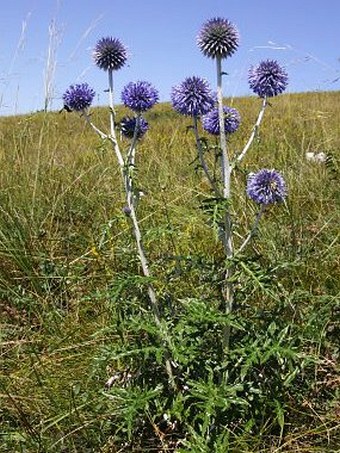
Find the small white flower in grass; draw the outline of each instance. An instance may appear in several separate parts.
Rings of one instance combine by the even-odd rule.
[[[328,157],[326,153],[322,152],[317,153],[315,152],[306,152],[305,156],[307,161],[319,163],[326,163],[328,159]]]

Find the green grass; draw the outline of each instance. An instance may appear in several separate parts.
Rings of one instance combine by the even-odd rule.
[[[139,308],[145,293],[128,220],[122,212],[124,196],[113,151],[98,139],[75,114],[35,113],[28,116],[0,118],[0,127],[0,452],[87,452],[150,451],[160,440],[154,432],[143,445],[131,444],[124,450],[116,445],[119,407],[134,421],[139,410],[148,413],[151,426],[157,426],[152,410],[161,411],[149,401],[164,401],[162,391],[141,388],[138,394],[123,393],[110,399],[104,391],[105,382],[117,368],[126,366],[125,358],[114,359],[116,344],[145,349],[145,332]],[[248,249],[238,288],[241,325],[263,313],[264,343],[273,344],[289,323],[289,346],[309,358],[292,383],[279,390],[284,396],[261,416],[254,414],[255,425],[238,431],[236,422],[227,426],[228,438],[217,438],[214,450],[241,452],[337,452],[340,444],[339,361],[339,230],[340,92],[283,95],[274,99],[266,112],[259,136],[233,180],[233,206],[236,242],[241,243],[256,216],[256,208],[244,197],[245,173],[263,167],[279,169],[284,174],[289,190],[287,204],[271,209],[260,224],[260,231]],[[186,129],[190,121],[179,117],[164,103],[146,115],[151,127],[137,151],[138,184],[145,193],[139,208],[145,246],[160,299],[165,307],[170,304],[175,313],[175,347],[180,347],[180,337],[194,355],[196,346],[184,335],[189,326],[194,333],[202,302],[212,304],[218,299],[218,272],[224,253],[201,203],[211,194],[201,171],[195,171],[195,150],[193,136]],[[241,130],[230,139],[230,150],[240,150],[248,137],[260,107],[258,98],[232,99],[242,116]],[[197,431],[190,431],[199,418],[188,430],[191,444],[180,451],[205,452],[211,451]],[[333,160],[325,166],[305,161],[306,151],[325,151]],[[235,327],[234,342],[250,355],[255,346]],[[93,111],[93,121],[105,130],[108,116],[106,108]],[[215,391],[206,378],[195,391],[199,396]],[[247,356],[240,355],[240,370],[248,375],[244,364]],[[209,335],[209,326],[204,345],[213,342]],[[144,407],[133,410],[136,400]],[[260,392],[270,392],[273,383]],[[265,366],[269,358],[259,360]]]

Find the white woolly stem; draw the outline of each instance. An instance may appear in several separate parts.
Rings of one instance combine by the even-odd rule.
[[[264,115],[264,113],[268,103],[267,101],[267,97],[264,97],[262,102],[262,106],[257,119],[247,143],[246,144],[242,151],[236,159],[236,163],[237,161],[238,163],[244,158],[257,134]]]
[[[133,170],[135,158],[135,152],[140,120],[140,116],[137,116],[135,129],[133,138],[128,152],[126,165],[124,173],[124,182],[127,200],[127,204],[129,209],[129,217],[130,217],[136,242],[138,255],[141,263],[143,274],[146,277],[150,278],[151,276],[148,263],[142,241],[142,237],[135,209],[135,197],[133,183]],[[171,347],[171,341],[161,321],[161,315],[155,290],[152,284],[149,282],[147,287],[148,293],[155,319],[155,321],[161,332],[163,338],[165,338],[167,344]],[[167,353],[165,363],[166,369],[171,387],[175,389],[176,386],[169,354]]]
[[[220,57],[216,57],[217,67],[217,95],[220,135],[221,157],[221,166],[223,186],[223,197],[228,203],[231,197],[230,184],[231,168],[227,148],[227,143],[224,124],[223,99],[222,82],[222,61]],[[233,249],[232,230],[232,225],[230,212],[230,208],[227,204],[226,208],[224,222],[223,241],[227,262],[233,258],[234,253]],[[230,281],[230,277],[232,276],[233,270],[228,262],[228,266],[225,273],[225,277],[223,293],[224,297],[226,314],[231,314],[233,309],[233,304],[234,292],[232,283]],[[226,326],[223,330],[222,339],[222,348],[224,356],[225,356],[229,348],[231,330],[230,326]]]
[[[140,119],[140,115],[137,116],[135,129],[133,138],[128,152],[126,166],[124,164],[124,160],[120,151],[116,137],[115,128],[115,116],[113,96],[113,75],[112,70],[108,70],[109,84],[110,123],[112,141],[123,175],[125,189],[127,202],[130,213],[129,216],[131,220],[137,247],[137,251],[141,264],[144,277],[151,277],[149,269],[149,265],[147,260],[142,241],[142,237],[135,209],[134,197],[133,180],[132,175],[135,157],[135,152],[137,141]],[[161,321],[161,316],[155,290],[151,282],[148,282],[147,290],[156,323],[159,327],[163,338],[166,337],[167,344],[170,345],[170,341],[166,333],[163,328]],[[171,362],[167,357],[165,363],[170,385],[174,388],[176,387]]]
[[[222,81],[222,69],[221,58],[219,56],[216,60],[217,64],[217,96],[218,108],[219,122],[220,134],[221,156],[221,163],[223,186],[223,195],[226,199],[230,197],[230,164],[227,149],[227,143],[224,124],[223,100]]]
[[[90,118],[88,113],[84,111],[82,117],[83,115],[85,119],[88,124],[102,140],[105,140],[109,139],[109,136],[103,132],[91,122]]]
[[[135,152],[137,140],[140,116],[136,117],[136,125],[133,138],[127,156],[127,162],[125,163],[118,144],[115,131],[115,119],[113,97],[113,77],[112,70],[108,70],[109,84],[110,123],[110,136],[104,133],[91,122],[88,114],[84,111],[84,115],[87,122],[102,139],[110,139],[117,158],[123,179],[127,205],[129,209],[129,215],[132,225],[137,248],[137,253],[141,263],[143,275],[149,279],[151,276],[148,263],[142,241],[142,237],[135,209],[133,182],[133,177],[132,175],[135,157]],[[161,315],[155,290],[151,282],[148,282],[147,291],[156,323],[159,328],[161,333],[167,344],[171,348],[171,342],[161,321]],[[170,358],[166,357],[165,365],[171,387],[175,389],[176,386]]]
[[[124,165],[124,160],[120,151],[119,146],[117,140],[115,128],[115,117],[114,102],[113,79],[113,73],[112,69],[109,69],[108,73],[109,87],[109,97],[110,119],[110,138],[113,144],[113,145],[117,158],[120,168],[123,169]]]
[[[133,167],[134,167],[135,163],[135,154],[136,146],[138,138],[138,134],[140,126],[141,119],[141,115],[139,112],[136,117],[136,122],[134,132],[129,149],[127,155],[127,165]]]
[[[151,276],[148,263],[142,241],[142,237],[135,209],[133,194],[132,177],[127,173],[125,176],[125,185],[127,197],[127,202],[129,210],[129,215],[132,225],[137,247],[137,251],[141,264],[144,277],[150,278]],[[168,336],[167,332],[161,321],[161,315],[155,290],[151,282],[148,282],[147,288],[149,299],[151,303],[151,307],[154,314],[155,321],[160,330],[162,338],[164,338],[168,346],[171,346],[171,341]],[[176,387],[171,361],[168,353],[166,356],[165,365],[171,387],[175,389]]]
[[[221,58],[217,56],[217,95],[220,136],[221,158],[221,167],[223,187],[223,198],[226,200],[230,200],[231,196],[230,185],[231,167],[228,154],[226,137],[224,123],[223,98],[222,83],[222,75]],[[224,242],[225,253],[227,258],[231,258],[233,255],[232,234],[231,229],[231,222],[229,206],[227,206],[226,209],[225,226],[223,244]]]

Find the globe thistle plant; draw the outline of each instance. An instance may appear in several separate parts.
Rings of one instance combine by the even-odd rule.
[[[135,131],[137,122],[137,118],[135,117],[131,117],[127,116],[122,119],[120,123],[120,129],[123,136],[127,138],[132,139],[134,136]],[[144,118],[140,117],[138,123],[137,135],[136,138],[139,139],[143,137],[149,128],[148,123]]]
[[[226,134],[231,134],[235,132],[239,128],[241,120],[240,115],[237,109],[230,107],[225,106],[223,109],[224,115],[224,126]],[[219,115],[218,108],[215,108],[202,117],[202,125],[204,130],[213,135],[220,135]]]
[[[246,193],[256,204],[267,205],[284,201],[287,193],[286,190],[286,184],[281,174],[277,171],[273,169],[263,169],[255,173],[253,173],[248,176]]]
[[[71,85],[65,92],[62,97],[65,106],[72,111],[81,112],[89,108],[93,101],[95,95],[95,91],[86,83]]]
[[[262,98],[275,96],[285,91],[288,84],[288,75],[284,68],[275,60],[268,60],[261,61],[257,66],[252,66],[249,71],[248,76],[249,85],[255,94]]]
[[[137,139],[141,137],[146,131],[148,126],[146,121],[141,118],[140,114],[154,106],[159,98],[158,91],[148,82],[142,81],[132,82],[125,86],[122,93],[122,102],[138,115],[134,118],[125,118],[122,123],[122,134],[132,138],[130,145],[126,151],[122,153],[119,142],[116,136],[116,126],[113,90],[113,71],[119,69],[126,63],[126,50],[119,40],[111,38],[104,38],[98,42],[93,55],[96,66],[107,71],[109,86],[108,90],[109,99],[110,133],[105,133],[94,124],[86,110],[93,100],[95,93],[87,84],[71,86],[63,97],[65,105],[71,110],[82,111],[85,119],[99,137],[103,140],[111,142],[113,150],[116,155],[121,174],[126,197],[126,205],[123,210],[133,227],[132,229],[136,243],[137,253],[141,264],[143,275],[150,280],[151,275],[148,260],[145,253],[136,210],[139,196],[136,196],[136,190],[134,178]],[[147,291],[155,321],[159,328],[163,333],[162,317],[156,292],[151,281],[147,285]],[[171,388],[175,388],[175,382],[170,358],[168,355],[165,359],[165,366]]]
[[[93,52],[93,59],[96,65],[101,69],[106,71],[113,70],[118,70],[124,66],[127,60],[127,49],[118,38],[106,37],[99,40],[96,45]]]
[[[218,226],[218,235],[222,242],[227,261],[231,263],[236,254],[244,249],[253,236],[266,205],[284,200],[286,193],[285,184],[281,175],[274,170],[263,170],[248,179],[247,195],[261,205],[253,228],[236,253],[234,243],[232,209],[232,192],[231,188],[233,171],[245,156],[258,133],[259,128],[268,102],[268,97],[276,96],[285,90],[288,82],[288,76],[284,69],[275,61],[267,60],[249,71],[249,83],[254,92],[262,98],[262,106],[251,132],[250,137],[242,150],[232,160],[227,144],[227,135],[235,132],[239,127],[241,119],[237,110],[229,107],[224,107],[222,83],[226,72],[222,71],[222,61],[233,54],[239,46],[239,33],[236,27],[227,19],[216,17],[205,22],[200,30],[196,40],[198,47],[205,56],[215,60],[216,68],[216,94],[215,99],[206,102],[207,98],[206,86],[204,91],[197,88],[199,78],[188,78],[183,83],[172,90],[171,97],[173,106],[179,113],[192,116],[193,120],[193,131],[195,136],[197,151],[197,158],[199,165],[208,181],[216,200],[223,200],[223,211]],[[225,313],[230,314],[234,310],[233,306],[234,296],[233,274],[236,268],[232,263],[226,267],[222,289],[222,295],[225,302]],[[211,134],[219,137],[219,145],[216,152],[216,147],[210,147],[206,138],[203,142],[198,129],[198,116],[202,116],[202,128]],[[222,337],[222,345],[223,355],[228,352],[230,336],[230,326],[226,326],[223,330]],[[207,153],[215,149],[214,168],[206,157]],[[217,172],[217,161],[220,165],[218,176]],[[226,373],[223,378],[227,377]]]
[[[208,201],[209,212],[213,212],[212,222],[224,251],[225,259],[219,273],[221,280],[218,285],[223,301],[223,316],[232,314],[235,310],[235,282],[238,278],[238,266],[242,259],[242,252],[255,235],[259,222],[269,205],[284,201],[287,194],[284,178],[278,171],[266,168],[248,176],[246,191],[247,196],[259,205],[254,224],[247,235],[234,234],[234,211],[241,207],[233,205],[233,171],[240,168],[240,164],[257,135],[269,98],[283,92],[289,83],[286,71],[274,60],[263,61],[249,70],[249,83],[251,88],[262,100],[262,107],[248,140],[242,151],[230,154],[227,144],[227,136],[237,131],[241,122],[240,113],[234,108],[223,105],[222,79],[226,73],[222,71],[222,62],[234,54],[239,45],[239,31],[228,19],[216,17],[204,23],[197,37],[197,44],[203,55],[214,60],[216,65],[216,94],[206,80],[198,76],[188,77],[171,89],[171,100],[173,108],[180,114],[190,117],[197,149],[195,168],[203,173],[209,184],[209,195]],[[148,122],[140,115],[153,107],[159,100],[159,93],[153,85],[146,81],[129,82],[121,91],[121,102],[136,115],[126,116],[119,123],[121,134],[117,138],[117,128],[113,77],[127,62],[127,49],[118,38],[106,37],[98,41],[93,52],[93,59],[97,67],[106,71],[108,80],[109,118],[109,131],[103,131],[96,126],[87,110],[93,102],[95,91],[85,83],[70,86],[63,96],[65,108],[81,113],[83,117],[105,144],[110,143],[116,156],[126,200],[122,210],[131,226],[149,300],[148,306],[153,311],[155,325],[159,331],[159,343],[167,347],[162,352],[169,383],[174,392],[180,391],[183,377],[181,362],[178,367],[172,357],[173,346],[170,328],[174,323],[166,317],[171,316],[160,304],[153,282],[137,214],[141,193],[136,176],[139,164],[138,141],[148,131]],[[223,323],[221,334],[220,363],[227,363],[232,323]],[[220,138],[217,146],[215,137],[211,146],[208,136],[201,137],[200,126],[207,132]],[[228,377],[228,367],[224,367],[218,380],[226,382]],[[121,137],[129,138],[129,143],[121,148]],[[235,178],[242,177],[242,170],[236,173]],[[198,193],[203,195],[204,187]]]
[[[205,79],[195,76],[187,78],[180,84],[172,88],[171,97],[172,104],[174,109],[181,114],[191,116],[198,116],[206,114],[214,107],[215,102],[215,98],[209,85]]]
[[[209,58],[226,58],[235,52],[239,45],[239,33],[236,27],[229,20],[218,17],[209,20],[205,23],[203,25],[197,37],[197,44],[202,53]]]
[[[129,82],[123,89],[121,94],[121,98],[124,105],[129,108],[136,113],[144,112],[150,109],[157,103],[159,99],[159,95],[157,90],[152,86],[152,84],[146,81]]]

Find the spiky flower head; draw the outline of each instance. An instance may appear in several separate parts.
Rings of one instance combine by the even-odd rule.
[[[193,116],[199,116],[208,113],[214,106],[216,96],[213,94],[208,82],[204,79],[196,76],[192,76],[187,78],[180,84],[172,88],[171,95],[171,99],[173,107],[175,110],[184,115]]]
[[[280,173],[273,169],[263,169],[255,173],[253,173],[248,176],[246,192],[249,197],[255,202],[259,204],[267,205],[283,201],[287,194],[285,181]]]
[[[228,20],[220,17],[211,19],[204,23],[197,37],[197,44],[202,53],[209,58],[226,58],[235,52],[239,45],[239,32],[235,25]]]
[[[122,135],[127,138],[132,139],[134,135],[136,127],[137,122],[137,118],[136,117],[132,117],[126,116],[121,120],[120,125]],[[144,118],[140,117],[137,132],[137,139],[142,138],[149,128],[148,123]]]
[[[62,97],[64,104],[68,109],[80,112],[86,110],[91,105],[95,95],[95,91],[86,83],[71,85],[65,92]]]
[[[98,41],[94,49],[93,54],[93,59],[96,65],[101,69],[106,71],[111,70],[117,70],[124,66],[126,62],[127,58],[127,49],[118,38],[108,37],[104,37]]]
[[[121,98],[124,105],[128,107],[133,111],[137,113],[144,112],[150,109],[158,102],[159,98],[158,91],[154,88],[152,84],[146,81],[129,82],[123,89],[121,94]]]
[[[223,106],[224,118],[224,125],[225,133],[230,134],[236,131],[239,127],[241,120],[240,114],[237,109],[231,107]],[[220,135],[219,116],[218,108],[215,108],[202,117],[202,123],[203,129],[213,135]]]
[[[288,84],[288,75],[285,69],[275,60],[269,60],[269,59],[260,62],[257,66],[253,66],[249,69],[248,76],[249,85],[255,94],[262,98],[275,96],[285,91]]]

